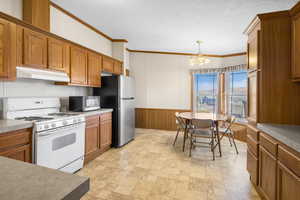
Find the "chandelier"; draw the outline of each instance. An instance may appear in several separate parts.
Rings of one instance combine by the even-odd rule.
[[[210,60],[208,59],[201,53],[200,46],[202,42],[203,41],[201,41],[199,40],[195,42],[198,44],[198,51],[197,55],[193,56],[190,57],[190,65],[194,66],[195,65],[201,65],[205,64],[210,63]]]

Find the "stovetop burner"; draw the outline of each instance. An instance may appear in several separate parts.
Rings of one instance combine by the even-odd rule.
[[[19,120],[32,121],[39,122],[49,120],[55,119],[51,117],[42,117],[34,116],[30,116],[28,117],[22,117],[16,118],[14,119]]]

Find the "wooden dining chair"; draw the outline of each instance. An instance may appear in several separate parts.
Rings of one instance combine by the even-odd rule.
[[[191,158],[192,149],[193,149],[197,146],[201,146],[201,147],[205,146],[202,144],[207,144],[210,149],[212,152],[213,156],[213,160],[215,160],[215,149],[218,144],[219,146],[219,139],[218,141],[217,135],[214,128],[214,124],[212,120],[195,120],[195,119],[191,121],[192,129],[191,127],[188,131],[190,136],[190,148],[189,155]],[[196,140],[199,138],[209,139],[208,140],[208,142],[198,141]]]
[[[179,133],[182,132],[184,133],[185,131],[186,126],[185,121],[185,120],[180,117],[178,112],[175,113],[175,114],[177,129],[177,133],[175,139],[173,143],[173,146],[175,146]]]
[[[237,155],[239,153],[235,142],[234,131],[232,130],[232,126],[234,123],[236,119],[234,116],[228,116],[227,120],[224,121],[222,126],[220,128],[219,126],[219,131],[222,135],[220,139],[221,141],[224,136],[227,136],[230,144],[230,146],[234,145]]]

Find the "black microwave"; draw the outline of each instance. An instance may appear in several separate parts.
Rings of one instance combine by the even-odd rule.
[[[91,111],[95,110],[99,110],[100,108],[100,96],[70,96],[69,99],[69,109],[70,111],[79,112]]]

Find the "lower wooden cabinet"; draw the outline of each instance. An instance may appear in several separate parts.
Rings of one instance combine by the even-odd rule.
[[[248,144],[247,157],[247,169],[249,173],[251,182],[257,186],[258,193],[262,196],[262,199],[271,200],[298,200],[300,196],[300,153],[294,150],[269,136],[267,133],[261,132],[257,135],[259,139],[259,143],[256,144],[259,146],[258,157],[256,157],[254,152],[252,151],[256,149],[255,141],[258,142],[251,136],[256,136],[249,128],[248,137],[251,138],[247,140]]]
[[[103,116],[103,118],[107,118],[104,120],[103,121],[101,116],[100,129],[100,136],[101,134],[100,141],[100,148],[103,149],[107,148],[108,146],[109,148],[112,143],[112,121],[111,117],[109,118],[106,116]],[[107,115],[110,116],[112,115],[110,114],[112,113],[108,113],[111,115]]]
[[[258,159],[254,154],[249,151],[249,150],[248,148],[247,155],[247,169],[249,173],[251,182],[255,185],[258,185]]]
[[[266,199],[271,200],[276,200],[276,172],[277,163],[276,158],[272,156],[269,152],[262,147],[260,145],[259,152],[259,185],[258,185],[261,192],[262,192]]]
[[[32,155],[31,151],[32,139],[32,129],[22,129],[24,130],[20,130],[6,133],[0,134],[0,156],[2,156],[22,161],[31,163],[32,161],[31,155]]]
[[[277,181],[277,200],[298,200],[300,197],[300,177],[299,177],[281,163],[279,162],[278,161]]]
[[[104,113],[106,114],[97,115],[89,117],[86,118],[86,123],[85,144],[85,163],[87,163],[92,160],[94,159],[104,152],[109,149],[112,143],[112,124],[111,113]]]

